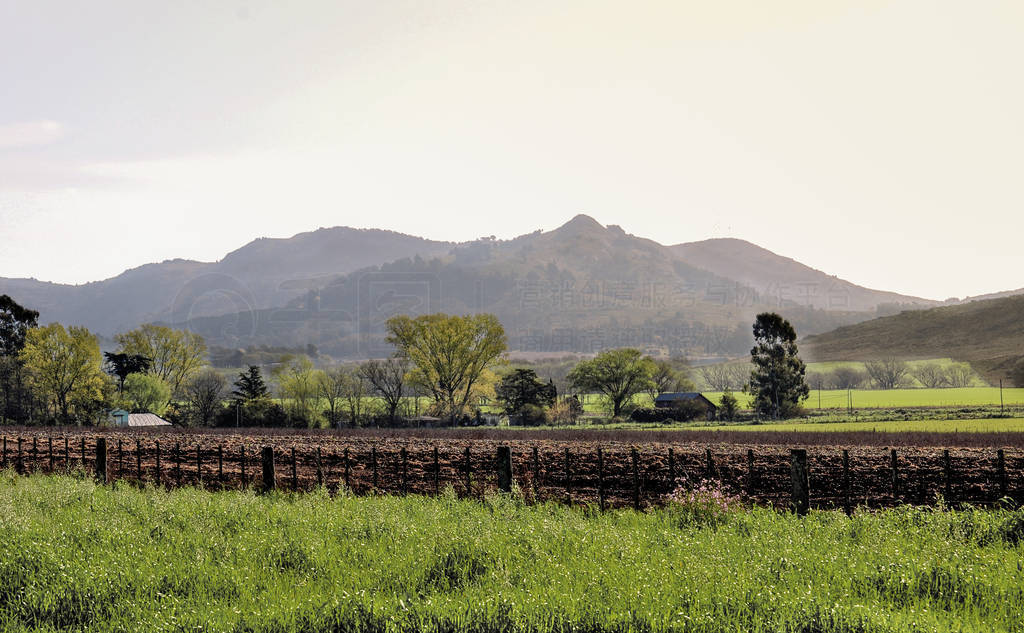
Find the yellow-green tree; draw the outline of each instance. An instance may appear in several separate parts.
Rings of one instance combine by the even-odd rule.
[[[431,394],[438,412],[452,420],[464,413],[487,369],[501,361],[507,348],[507,340],[503,327],[495,316],[488,314],[460,316],[439,313],[412,318],[404,315],[391,318],[387,323],[389,334],[388,339],[397,349],[399,355],[409,359],[413,366],[410,378]]]
[[[286,359],[275,372],[275,376],[278,380],[280,395],[287,409],[294,419],[303,421],[307,426],[316,426],[319,415],[319,387],[322,381],[321,371],[315,369],[310,359],[304,355]]]
[[[104,385],[106,378],[102,370],[102,358],[97,338],[84,327],[71,326],[67,328],[57,322],[47,326],[35,328],[28,331],[21,357],[30,374],[33,385],[55,407],[64,423],[71,420],[72,407],[103,399]]]
[[[186,384],[206,363],[207,347],[202,337],[186,330],[177,330],[164,326],[145,324],[138,328],[122,334],[118,334],[115,338],[119,346],[119,353],[142,356],[150,360],[148,373],[156,376],[167,382],[175,396],[181,395]]]

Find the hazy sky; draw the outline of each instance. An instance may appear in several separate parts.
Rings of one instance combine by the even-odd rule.
[[[441,239],[505,238],[561,224],[580,212],[666,244],[723,236],[743,238],[857,283],[940,299],[1024,286],[1024,81],[1024,2],[921,0],[886,2],[643,1],[324,2],[73,2],[0,0],[0,275],[77,283],[109,277],[128,267],[174,257],[214,260],[257,236],[285,236],[323,226],[381,227]]]

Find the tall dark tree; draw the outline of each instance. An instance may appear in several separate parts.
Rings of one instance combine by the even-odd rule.
[[[390,423],[395,423],[398,410],[405,392],[406,378],[409,368],[408,358],[400,357],[384,360],[371,360],[361,365],[359,371],[372,387],[373,393],[380,397],[383,403]]]
[[[249,402],[265,398],[270,394],[262,376],[262,372],[258,366],[250,365],[246,372],[241,372],[233,385],[234,389],[231,394],[236,401],[243,402]]]
[[[27,332],[38,324],[39,312],[23,307],[7,295],[0,295],[0,389],[3,395],[3,405],[0,411],[0,418],[23,422],[28,417],[25,405],[31,398],[25,385],[24,372],[24,365],[19,355],[25,345]]]
[[[123,393],[125,380],[128,375],[135,373],[144,373],[149,370],[152,360],[145,356],[138,354],[104,352],[105,364],[104,370],[109,374],[118,378],[118,383],[119,393]]]
[[[798,355],[795,330],[789,322],[776,313],[762,313],[757,316],[753,328],[755,344],[751,351],[751,359],[754,367],[751,376],[750,387],[755,409],[759,415],[773,419],[780,419],[794,414],[799,408],[800,402],[809,396],[809,388],[805,381],[806,366]]]
[[[518,414],[524,406],[531,405],[542,407],[549,407],[553,405],[557,394],[555,386],[550,380],[546,383],[541,381],[534,370],[520,368],[514,370],[503,378],[494,390],[497,400],[503,404],[505,412],[510,416]]]

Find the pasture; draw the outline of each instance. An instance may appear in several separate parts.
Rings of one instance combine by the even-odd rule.
[[[1024,418],[985,418],[987,419],[947,420],[938,419],[924,420],[903,420],[864,422],[784,422],[749,425],[731,425],[726,428],[736,431],[846,432],[915,433],[1017,433],[1024,432]]]
[[[269,494],[101,486],[75,477],[19,476],[0,474],[0,536],[5,544],[0,566],[0,631],[204,631],[208,632],[361,631],[584,631],[588,632],[753,631],[877,632],[1012,631],[1024,629],[1024,511],[1016,510],[925,510],[906,507],[878,512],[812,512],[807,518],[760,508],[707,512],[693,506],[676,506],[639,513],[629,510],[599,513],[556,505],[525,505],[512,496],[491,496],[481,501],[417,497]]]

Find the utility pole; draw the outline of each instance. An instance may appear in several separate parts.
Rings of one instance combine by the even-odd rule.
[[[1001,379],[999,380],[1000,398],[1000,417],[1003,417],[1004,413],[1003,385],[1003,380]]]

